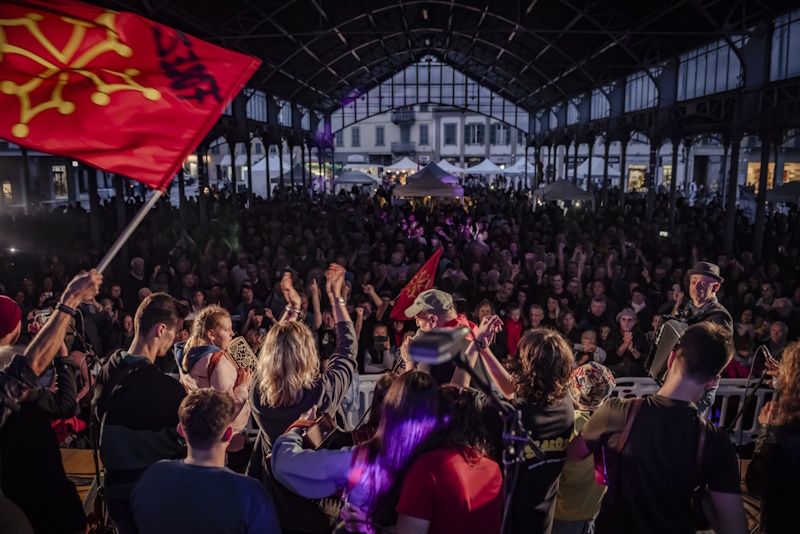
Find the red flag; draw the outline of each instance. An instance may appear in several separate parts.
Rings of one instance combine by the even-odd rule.
[[[412,305],[417,296],[421,293],[432,288],[437,268],[443,250],[441,246],[407,284],[401,292],[394,307],[390,316],[393,319],[401,321],[410,320],[405,315],[405,310]]]
[[[169,183],[184,161],[211,129],[225,108],[259,66],[259,60],[209,44],[131,13],[113,11],[70,0],[34,0],[9,3],[0,1],[0,137],[36,150],[77,159],[98,168],[135,179],[157,189],[162,189]]]

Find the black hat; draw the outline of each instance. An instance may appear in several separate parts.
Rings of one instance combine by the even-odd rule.
[[[718,266],[712,263],[708,262],[698,262],[694,267],[694,268],[688,271],[689,276],[696,275],[694,274],[700,275],[707,276],[714,279],[719,283],[721,283],[725,280],[720,276],[720,270]]]

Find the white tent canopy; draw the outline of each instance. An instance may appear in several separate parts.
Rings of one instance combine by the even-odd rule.
[[[546,185],[542,188],[533,191],[533,195],[537,197],[541,197],[543,201],[554,201],[558,200],[567,201],[594,201],[594,195],[586,191],[581,189],[567,180],[561,179]]]
[[[591,174],[593,179],[602,178],[604,175],[605,160],[600,157],[593,156],[591,160]],[[578,165],[577,172],[577,176],[587,177],[589,173],[589,160],[588,158]],[[620,172],[609,165],[608,170],[608,178],[620,178]]]
[[[260,175],[264,180],[268,165],[269,169],[269,174],[271,179],[280,176],[280,157],[272,155],[267,158],[265,158],[253,165],[253,173],[254,179]],[[283,161],[283,172],[289,172],[291,168],[288,161]]]
[[[436,165],[443,170],[449,174],[458,174],[466,172],[463,168],[457,166],[450,163],[446,159],[441,159]]]
[[[237,155],[235,159],[235,165],[238,167],[247,166],[247,155]],[[231,167],[231,159],[230,155],[224,155],[220,163],[220,167]],[[253,159],[251,155],[251,160]]]
[[[524,175],[525,173],[526,162],[524,158],[520,158],[512,165],[503,170],[504,175]],[[528,176],[534,176],[536,171],[535,167],[529,162],[527,162],[527,172]]]
[[[493,163],[487,158],[480,163],[472,167],[469,167],[464,171],[470,174],[481,175],[503,174],[503,169]]]
[[[390,172],[417,172],[419,165],[405,156],[403,159],[390,166],[387,167],[383,170]]]

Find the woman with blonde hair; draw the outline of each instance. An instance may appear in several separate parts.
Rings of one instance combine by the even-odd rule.
[[[178,364],[181,382],[189,392],[204,388],[211,388],[231,395],[234,401],[235,417],[231,425],[235,433],[227,449],[227,466],[232,470],[239,473],[244,473],[253,447],[244,431],[250,416],[250,409],[248,404],[249,390],[252,379],[252,371],[248,368],[239,368],[228,351],[233,335],[231,319],[229,313],[223,308],[217,305],[209,305],[200,311],[194,319],[192,330],[187,341],[175,345],[175,358]]]
[[[800,403],[800,342],[795,342],[787,346],[777,367],[771,357],[768,366],[772,374],[776,371],[780,383],[776,385],[778,401],[766,403],[758,418],[761,427],[753,456],[746,475],[746,484],[750,494],[761,498],[761,516],[759,532],[768,533],[788,532],[794,530],[790,525],[795,524],[796,508],[800,495]]]
[[[283,532],[330,532],[337,519],[341,503],[335,498],[308,500],[295,495],[272,478],[269,471],[269,455],[276,440],[303,414],[316,405],[318,414],[328,413],[340,427],[345,427],[341,404],[357,369],[356,356],[357,342],[353,323],[348,313],[342,293],[345,271],[340,265],[332,264],[326,274],[326,286],[335,322],[336,348],[325,369],[321,371],[320,357],[310,328],[298,320],[301,308],[301,299],[293,285],[291,274],[287,273],[281,282],[281,288],[288,304],[281,321],[270,329],[259,353],[259,359],[250,396],[251,407],[259,432],[247,474],[261,480],[270,489],[277,508]]]

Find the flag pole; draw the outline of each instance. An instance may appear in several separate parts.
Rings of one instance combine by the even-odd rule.
[[[152,196],[140,209],[134,217],[125,228],[100,262],[96,268],[97,273],[103,273],[122,247],[127,241],[138,227],[142,221],[156,203],[163,195],[163,191],[159,190],[155,190]]]

